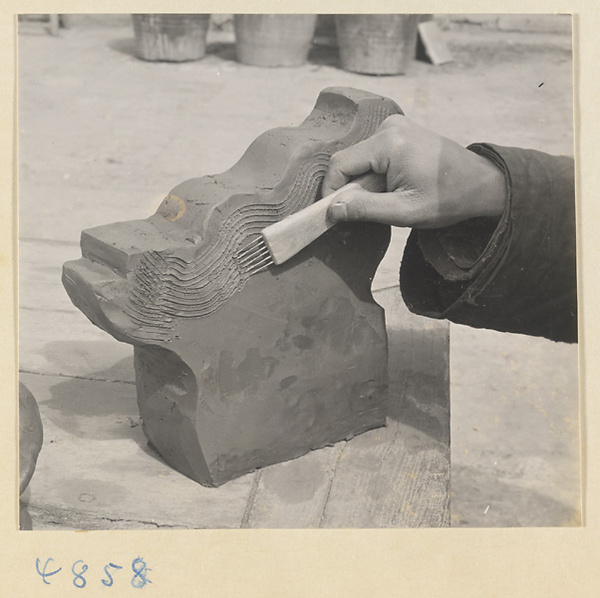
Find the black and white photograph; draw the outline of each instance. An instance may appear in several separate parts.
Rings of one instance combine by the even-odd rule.
[[[18,174],[19,496],[21,531],[229,529],[571,528],[582,526],[582,503],[572,17],[568,14],[173,14],[18,14],[17,114]]]

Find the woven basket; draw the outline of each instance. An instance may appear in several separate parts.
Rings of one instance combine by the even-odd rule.
[[[405,73],[410,61],[415,57],[419,15],[400,15],[396,14],[366,15],[336,15],[336,27],[341,66],[346,70],[365,74],[388,75]]]
[[[168,61],[177,62],[197,60],[205,56],[206,46],[206,37],[209,25],[210,15],[206,14],[133,14],[133,21],[137,55],[144,60],[153,61]]]
[[[306,63],[309,51],[312,44],[316,22],[316,15],[300,15],[263,14],[259,15],[234,15],[234,22],[236,41],[236,52],[239,61],[245,64],[266,67],[282,67],[299,66]]]

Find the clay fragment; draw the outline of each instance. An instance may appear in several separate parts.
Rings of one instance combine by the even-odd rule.
[[[38,457],[42,447],[43,439],[43,428],[39,409],[36,401],[32,394],[24,384],[20,383],[19,388],[19,491],[20,497],[25,492],[34,473]],[[20,506],[20,529],[32,529],[31,519],[27,509],[27,505],[21,501]]]
[[[320,186],[331,154],[371,135],[388,115],[402,112],[392,100],[350,88],[328,88],[321,93],[314,109],[301,126],[269,130],[254,141],[237,164],[224,173],[187,180],[172,190],[154,215],[144,220],[117,223],[82,231],[82,259],[64,264],[63,282],[74,304],[95,324],[134,348],[138,402],[147,438],[169,464],[204,485],[218,485],[257,468],[296,456],[385,424],[387,347],[383,310],[373,301],[369,285],[389,243],[389,227],[370,223],[338,225],[286,263],[249,278],[233,259],[263,228],[319,199]]]

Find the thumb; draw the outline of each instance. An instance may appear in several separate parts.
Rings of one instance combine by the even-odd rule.
[[[409,219],[407,212],[407,206],[404,206],[400,196],[396,193],[375,193],[359,189],[352,189],[340,194],[329,207],[327,216],[332,222],[361,221],[368,221],[400,226],[408,226]]]

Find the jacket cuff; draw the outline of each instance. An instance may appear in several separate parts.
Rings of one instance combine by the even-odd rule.
[[[406,284],[402,286],[404,298],[411,309],[423,315],[436,318],[445,318],[455,302],[471,302],[474,296],[480,291],[485,279],[485,272],[495,268],[509,242],[510,230],[510,215],[512,201],[510,179],[507,166],[501,156],[487,144],[472,144],[466,148],[494,162],[504,175],[507,198],[504,211],[500,218],[475,218],[446,228],[431,230],[413,230],[409,237],[402,265],[402,279],[409,279],[411,287],[418,291],[405,294]]]
[[[574,164],[572,158],[550,155],[534,150],[475,144],[468,148],[493,161],[504,174],[508,191],[508,198],[504,213],[495,227],[492,222],[471,221],[437,232],[413,231],[408,240],[400,272],[400,285],[404,301],[412,312],[435,318],[446,318],[456,323],[545,337],[556,341],[573,342],[577,341],[577,295],[575,219]]]

